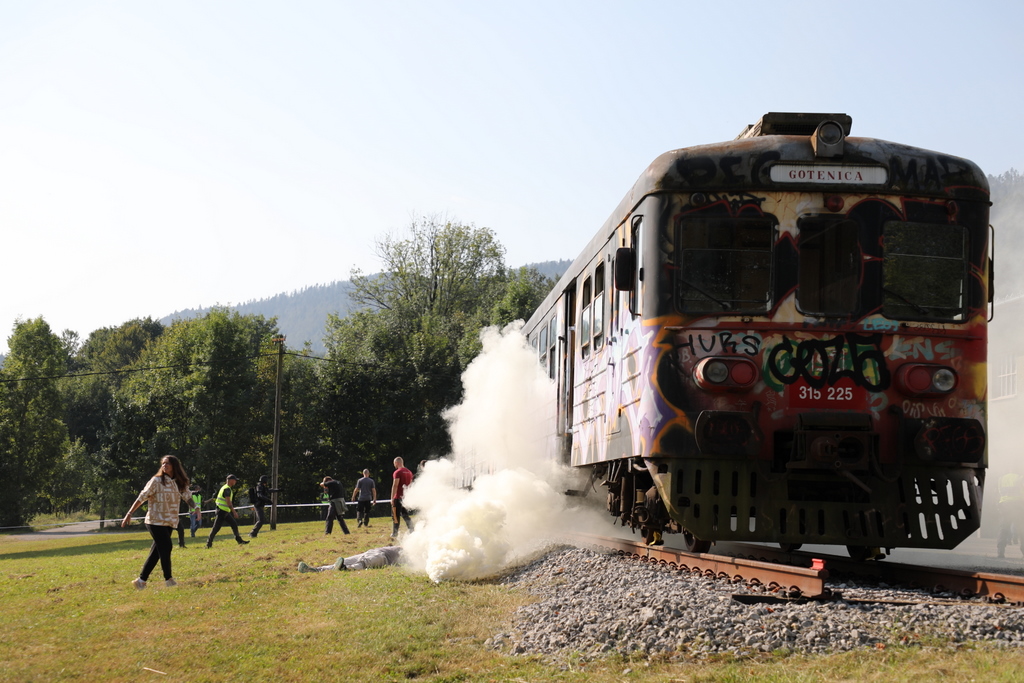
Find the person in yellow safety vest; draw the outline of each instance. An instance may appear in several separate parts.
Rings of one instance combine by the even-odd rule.
[[[1018,526],[1024,511],[1024,477],[1016,473],[1008,473],[1001,476],[998,481],[999,497],[998,507],[1000,522],[1000,528],[997,543],[997,558],[1003,558],[1005,549],[1008,545],[1019,543],[1018,535],[1020,530]],[[1024,545],[1021,550],[1024,556]]]
[[[237,483],[237,477],[228,474],[225,484],[220,489],[216,498],[217,515],[206,544],[207,549],[211,547],[214,538],[225,522],[232,528],[236,542],[241,545],[250,543],[241,537],[235,520],[238,514],[233,505],[233,488]]]
[[[202,503],[201,487],[195,484],[190,488],[192,501],[194,505],[194,510],[191,516],[190,524],[191,530],[191,537],[195,537],[196,530],[202,526],[202,513],[201,509]]]
[[[330,498],[328,493],[326,489],[323,489],[321,493],[319,498],[322,508],[322,519],[326,520],[331,506],[330,503]]]

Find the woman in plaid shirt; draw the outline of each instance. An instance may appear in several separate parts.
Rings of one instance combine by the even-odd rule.
[[[191,498],[189,487],[190,481],[178,458],[173,455],[166,455],[161,460],[160,470],[149,481],[139,495],[122,521],[121,526],[126,527],[130,526],[132,513],[144,503],[148,503],[148,509],[145,518],[145,524],[153,539],[151,549],[138,578],[132,582],[134,587],[141,590],[146,587],[146,581],[159,560],[164,576],[166,587],[176,586],[171,569],[172,534],[178,525],[179,501],[184,500],[193,511],[196,507]]]

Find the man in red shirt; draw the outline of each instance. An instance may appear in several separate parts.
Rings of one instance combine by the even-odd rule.
[[[391,495],[391,499],[393,526],[392,539],[397,537],[400,524],[400,518],[405,520],[407,529],[412,530],[410,516],[403,504],[403,498],[405,490],[411,483],[413,479],[413,474],[409,469],[404,467],[403,457],[396,457],[393,462],[396,469],[393,474],[393,483]]]

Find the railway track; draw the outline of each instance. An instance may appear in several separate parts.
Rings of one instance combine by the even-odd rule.
[[[823,562],[833,578],[850,576],[927,590],[933,593],[955,593],[963,598],[982,597],[993,603],[1008,603],[1024,607],[1024,577],[986,572],[975,572],[886,561],[856,561],[846,557],[826,554],[790,553],[768,547],[743,544],[731,544],[744,558],[756,558],[760,561],[789,563],[802,565],[817,561]]]
[[[982,597],[989,603],[1024,606],[1024,577],[983,572],[975,572],[880,561],[859,562],[840,556],[786,552],[765,546],[741,544],[727,544],[724,549],[731,554],[692,553],[663,546],[647,546],[640,541],[584,534],[575,536],[582,542],[607,549],[647,562],[653,562],[738,583],[754,586],[763,586],[773,593],[784,598],[800,598],[828,600],[840,597],[829,585],[829,581],[849,576],[925,590],[935,594],[954,593],[962,599]],[[936,600],[921,600],[932,604]]]
[[[828,598],[832,593],[824,583],[830,573],[823,566],[813,563],[808,567],[778,564],[774,562],[701,553],[691,553],[662,546],[648,546],[640,541],[584,534],[576,534],[575,538],[586,544],[608,549],[648,562],[653,562],[688,571],[748,585],[762,585],[776,593],[780,592],[788,597]]]

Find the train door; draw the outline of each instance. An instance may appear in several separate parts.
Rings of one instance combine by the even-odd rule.
[[[620,339],[618,354],[618,419],[619,429],[626,427],[625,440],[616,446],[615,450],[626,456],[639,455],[639,442],[631,430],[630,414],[634,412],[636,404],[640,401],[643,388],[643,344],[639,332],[642,301],[643,260],[643,217],[638,215],[631,218],[628,238],[629,242],[616,251],[615,276],[616,295],[619,301],[615,330]]]
[[[560,456],[563,464],[569,465],[571,460],[573,432],[572,428],[574,395],[574,359],[576,340],[575,313],[576,299],[576,288],[574,280],[566,289],[561,299],[563,306],[560,316],[561,325],[560,334],[560,346],[558,376],[560,381],[558,410],[557,433],[561,442],[561,451]]]
[[[623,293],[617,288],[610,285],[608,300],[608,335],[609,377],[607,385],[609,388],[607,409],[606,407],[608,437],[612,439],[621,432],[623,418],[623,413],[621,409],[623,402],[621,385],[623,374],[622,370],[623,356],[626,346],[622,326],[623,305],[622,307]],[[614,272],[614,261],[612,269]]]

